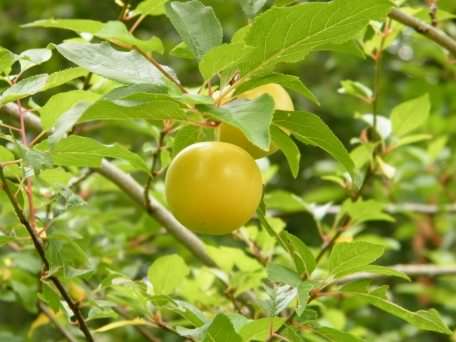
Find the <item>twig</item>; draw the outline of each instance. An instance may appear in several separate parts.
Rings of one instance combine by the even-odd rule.
[[[157,168],[159,168],[160,160],[160,155],[164,142],[166,136],[169,130],[169,127],[164,127],[160,132],[157,140],[157,144],[156,149],[152,155],[152,163],[150,169],[150,173],[148,176],[144,190],[144,203],[147,211],[152,211],[149,194],[153,179],[156,176]]]
[[[35,211],[33,200],[33,186],[32,179],[29,175],[26,179],[26,183],[25,190],[28,203],[29,215],[29,221],[33,229],[36,230],[36,226]],[[20,100],[17,100],[16,104],[19,112],[20,128],[20,132],[22,144],[26,147],[28,146],[28,142],[25,123],[25,110],[22,106]]]
[[[138,28],[141,23],[146,17],[146,15],[141,15],[134,23],[131,27],[129,31],[131,33],[132,33]]]
[[[456,276],[456,266],[440,266],[425,264],[418,264],[414,265],[394,265],[388,267],[397,271],[402,272],[408,275],[413,277],[422,276],[432,277],[445,276]],[[375,279],[377,278],[388,277],[384,275],[370,273],[366,272],[361,272],[355,274],[338,279],[337,279],[329,285],[342,284],[354,281],[368,279]]]
[[[389,17],[401,23],[414,29],[421,34],[443,47],[456,56],[456,40],[451,37],[444,32],[426,23],[395,8],[389,13]]]
[[[55,326],[68,341],[73,342],[78,342],[78,340],[60,323],[57,319],[54,314],[44,303],[40,302],[38,304],[39,309],[42,313],[48,317],[48,318]]]
[[[261,250],[259,246],[258,246],[256,242],[251,240],[240,231],[236,231],[232,233],[233,237],[245,243],[249,249],[249,254],[255,258],[257,260],[264,266],[266,266],[268,262],[269,258],[268,257],[263,255]]]
[[[21,129],[14,126],[8,125],[9,124],[5,124],[1,122],[0,123],[0,127],[8,128],[9,129],[14,131],[21,132]]]
[[[70,188],[77,188],[95,172],[91,169],[87,169],[77,178],[71,182],[68,186]]]
[[[15,160],[2,162],[0,163],[0,167],[4,167],[12,165],[14,165],[22,163],[22,159],[19,159]]]
[[[341,224],[334,235],[328,241],[324,242],[316,258],[316,262],[318,263],[323,257],[326,253],[330,251],[335,243],[338,239],[346,230],[350,222],[350,218],[346,215],[342,220]]]
[[[410,203],[406,202],[404,203],[393,203],[387,204],[384,210],[386,212],[392,214],[410,213],[417,214],[428,214],[432,215],[442,213],[452,214],[456,214],[456,203],[448,204],[444,205],[440,205],[421,203]],[[309,211],[305,208],[304,209],[290,212],[284,212],[273,210],[268,210],[271,216],[281,217],[289,215],[295,214],[302,211]],[[342,210],[340,205],[333,205],[329,207],[325,207],[325,214],[336,215]]]
[[[121,21],[125,21],[129,19],[128,13],[129,13],[130,4],[128,0],[124,0],[123,3],[123,7],[122,5],[121,11],[118,18]]]
[[[437,27],[438,25],[438,20],[437,16],[438,8],[438,0],[426,0],[427,4],[429,7],[429,15],[431,20],[431,24],[433,27]]]
[[[178,333],[162,320],[160,314],[157,314],[151,318],[151,321],[157,325],[158,327],[175,335],[180,338],[182,337],[182,336],[178,334]],[[196,341],[193,337],[189,336],[188,336],[184,339],[186,340],[194,342],[196,342]]]
[[[45,137],[48,132],[47,131],[43,131],[39,133],[32,141],[32,142],[28,145],[33,146],[39,142],[43,137]]]
[[[326,253],[331,250],[332,247],[340,236],[345,232],[350,223],[350,218],[347,214],[340,219],[339,227],[333,237],[329,240],[324,243],[318,254],[316,258],[317,264]],[[361,196],[371,177],[374,171],[371,165],[367,170],[362,184],[356,193],[352,196],[352,200],[355,201]],[[335,222],[336,225],[339,222]]]
[[[172,75],[167,72],[160,63],[151,56],[146,53],[146,52],[134,45],[133,49],[137,51],[139,53],[158,69],[161,73],[178,87],[183,93],[187,93],[187,90],[181,85],[179,81],[175,79]]]
[[[90,72],[85,76],[83,83],[83,85],[82,89],[84,90],[88,90],[90,88],[90,84],[93,74],[94,73]]]
[[[50,269],[50,264],[46,256],[44,247],[40,238],[31,224],[27,219],[10,189],[7,182],[2,168],[0,168],[0,178],[2,182],[3,189],[12,205],[14,210],[22,225],[25,227],[32,239],[34,246],[40,257],[44,266],[44,272],[47,273]],[[94,340],[86,323],[79,309],[78,304],[73,301],[61,282],[54,274],[47,277],[56,287],[63,298],[65,300],[75,316],[79,324],[79,327],[86,337],[87,341],[92,342]]]
[[[161,341],[161,340],[153,336],[146,327],[139,325],[134,325],[135,329],[147,340],[153,342],[157,342]],[[128,320],[132,319],[131,318],[127,311],[120,307],[116,307],[112,309],[119,314],[119,315]]]

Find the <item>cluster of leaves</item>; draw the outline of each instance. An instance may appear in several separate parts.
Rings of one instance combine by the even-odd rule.
[[[76,32],[77,38],[16,54],[2,47],[0,51],[0,72],[4,86],[0,98],[0,107],[15,103],[20,117],[26,109],[38,114],[42,129],[31,142],[32,126],[11,127],[16,122],[1,118],[0,160],[8,187],[14,190],[19,207],[27,209],[45,245],[50,268],[45,275],[27,233],[16,216],[5,192],[0,192],[0,257],[1,302],[20,303],[26,311],[36,314],[41,304],[50,308],[74,336],[82,333],[68,323],[74,314],[46,278],[51,274],[60,277],[80,307],[94,335],[107,334],[109,338],[140,339],[133,327],[151,329],[158,337],[208,341],[261,341],[285,339],[292,341],[354,341],[384,337],[381,326],[364,327],[365,315],[376,313],[367,304],[405,321],[408,325],[398,325],[399,338],[420,336],[418,329],[444,335],[452,334],[447,324],[455,325],[454,317],[442,316],[434,309],[411,311],[395,303],[387,286],[377,286],[372,280],[346,281],[346,277],[360,272],[409,280],[407,275],[392,268],[374,264],[386,251],[398,249],[397,241],[364,231],[373,221],[388,225],[397,219],[385,211],[397,188],[404,186],[405,199],[428,180],[414,185],[413,170],[436,164],[444,154],[448,139],[420,133],[430,117],[431,103],[428,93],[391,106],[390,115],[358,114],[355,119],[365,128],[359,138],[353,138],[350,152],[318,115],[302,110],[291,112],[276,111],[268,94],[251,101],[235,101],[225,104],[223,100],[264,84],[277,83],[316,106],[321,103],[298,76],[281,72],[283,65],[301,62],[321,51],[346,54],[357,61],[366,56],[377,56],[396,43],[405,27],[385,19],[392,6],[388,0],[334,0],[330,2],[296,4],[292,1],[276,1],[276,6],[267,9],[267,1],[239,1],[251,23],[238,29],[229,41],[225,41],[223,28],[213,9],[197,0],[184,1],[146,0],[133,9],[122,3],[122,20],[105,22],[83,19],[45,19],[26,24],[25,28],[54,28]],[[151,214],[133,206],[123,192],[95,172],[105,159],[113,159],[120,168],[145,184],[155,176],[151,194],[164,204],[161,175],[174,155],[193,142],[215,139],[214,128],[223,121],[240,129],[253,144],[266,150],[273,141],[283,153],[293,177],[300,176],[301,151],[310,151],[295,142],[320,148],[336,161],[320,178],[333,184],[343,193],[336,216],[331,216],[332,202],[307,200],[283,190],[267,191],[256,223],[242,228],[231,237],[216,239],[204,237],[206,250],[217,266],[204,266],[160,226]],[[185,87],[171,67],[160,63],[155,56],[165,54],[165,45],[158,36],[140,40],[133,31],[145,17],[166,15],[182,41],[168,53],[197,67],[202,81],[198,88]],[[302,213],[311,214],[324,247],[315,247],[285,229],[286,219],[272,216]],[[378,89],[372,90],[358,80],[343,80],[339,91],[369,106],[378,100]],[[75,65],[52,73],[28,75],[58,54]],[[43,312],[32,323],[29,335],[50,321]],[[263,171],[265,183],[272,183],[277,170],[266,162]],[[375,199],[366,200],[362,193],[373,177],[379,180],[371,185]],[[409,222],[403,228],[404,241],[412,236]],[[413,7],[402,9],[419,17],[421,12]],[[42,104],[33,99],[43,94],[50,94]],[[14,333],[7,331],[0,336],[14,341]],[[442,264],[444,255],[427,256]],[[442,20],[452,19],[449,13],[441,12]],[[425,150],[417,144],[430,141]],[[123,132],[109,137],[106,131]],[[348,321],[347,316],[356,313],[356,319]],[[129,19],[136,23],[127,28]]]

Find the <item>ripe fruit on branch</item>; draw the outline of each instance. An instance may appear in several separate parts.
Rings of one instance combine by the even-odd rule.
[[[263,150],[251,143],[239,129],[230,125],[224,123],[219,126],[219,140],[222,141],[234,144],[242,148],[251,154],[253,158],[258,159],[276,152],[278,148],[272,143],[268,151]],[[270,95],[274,101],[276,110],[293,111],[294,107],[293,103],[288,93],[281,85],[273,83],[263,85],[248,91],[239,95],[237,99],[244,99],[253,100],[265,94]]]
[[[174,158],[169,167],[166,175],[165,186],[166,198],[171,211],[182,224],[195,232],[216,235],[228,234],[244,225],[255,213],[261,199],[263,187],[260,170],[251,156],[241,148],[232,144],[221,142],[203,142],[191,145],[184,149]]]

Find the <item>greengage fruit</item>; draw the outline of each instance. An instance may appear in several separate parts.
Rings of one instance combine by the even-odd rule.
[[[191,230],[198,233],[217,235],[227,234],[241,227],[253,216],[261,200],[263,187],[261,173],[253,158],[244,150],[237,146],[223,142],[202,142],[191,145],[180,151],[172,161],[167,172],[165,182],[165,189],[168,206],[178,221]]]

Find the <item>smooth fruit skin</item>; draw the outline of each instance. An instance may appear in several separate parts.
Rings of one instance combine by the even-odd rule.
[[[253,158],[245,151],[237,146],[222,142],[204,142],[190,145],[177,154],[171,163],[166,174],[165,185],[166,198],[170,209],[176,218],[185,226],[194,232],[215,235],[227,234],[241,227],[254,215],[262,196],[263,187],[261,173]]]
[[[253,158],[257,159],[262,158],[277,151],[278,147],[272,144],[271,145],[268,151],[263,150],[251,143],[238,128],[223,123],[220,125],[219,132],[219,140],[222,141],[231,143],[239,146],[251,154]],[[238,98],[252,100],[262,95],[267,94],[273,98],[276,110],[293,111],[294,107],[292,100],[286,90],[281,85],[273,83],[270,83],[248,91],[239,95]]]

